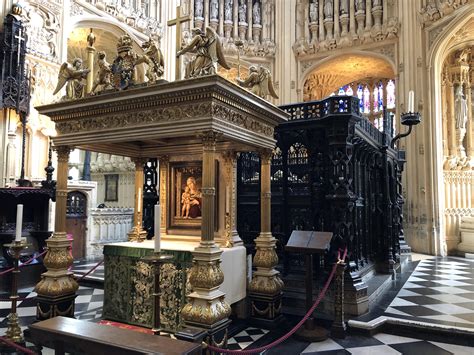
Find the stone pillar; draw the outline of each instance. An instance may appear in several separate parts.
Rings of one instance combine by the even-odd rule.
[[[473,117],[472,112],[472,97],[471,90],[472,90],[471,86],[469,82],[466,82],[465,96],[467,100],[468,113],[467,126],[466,124],[467,132],[466,143],[467,153],[470,161],[474,161],[474,147],[473,142],[472,121]]]
[[[71,246],[71,241],[67,239],[66,234],[67,183],[70,147],[66,146],[59,146],[55,148],[58,155],[57,179],[56,192],[55,229],[53,236],[46,241],[48,247],[48,251],[44,259],[44,265],[48,268],[46,272],[42,274],[40,282],[36,286],[34,291],[38,293],[37,300],[37,319],[42,320],[58,316],[74,317],[74,302],[78,285],[74,278],[73,273],[67,270],[73,264],[73,259],[70,252]]]
[[[231,151],[224,154],[223,155],[225,162],[226,193],[225,194],[226,200],[225,205],[226,210],[225,217],[226,221],[225,225],[226,229],[225,233],[226,235],[226,247],[241,245],[244,245],[237,231],[237,163],[238,153]],[[231,203],[229,207],[227,207],[227,203]],[[231,196],[227,196],[228,193]]]
[[[132,159],[135,164],[135,192],[134,215],[134,224],[132,228],[128,234],[128,241],[134,241],[141,242],[146,239],[147,233],[142,227],[143,213],[143,198],[144,190],[143,192],[144,178],[144,165],[148,160],[144,158],[134,158]]]
[[[448,113],[449,128],[448,126],[449,132],[449,153],[451,157],[456,157],[456,130],[455,123],[454,100],[454,84],[451,77],[448,80],[447,91]]]
[[[168,188],[167,190],[168,183],[169,161],[169,156],[163,155],[158,157],[159,163],[159,188],[160,194],[159,192],[161,216],[160,231],[161,235],[167,235],[168,208],[167,202],[168,200]]]
[[[260,153],[261,167],[260,181],[261,191],[261,230],[260,234],[255,241],[256,245],[256,253],[253,260],[253,264],[257,269],[253,274],[252,280],[249,286],[249,295],[251,302],[251,312],[252,316],[257,323],[272,325],[281,319],[281,301],[283,284],[278,271],[274,268],[278,263],[278,257],[276,253],[276,241],[271,232],[271,166],[272,150],[265,150]]]
[[[222,250],[215,243],[214,238],[215,216],[215,197],[216,193],[215,178],[215,152],[216,142],[220,134],[211,130],[200,135],[203,142],[202,195],[202,204],[201,241],[199,245],[193,252],[193,265],[190,272],[190,282],[194,291],[188,297],[188,303],[183,307],[181,314],[187,325],[200,327],[205,329],[207,333],[205,341],[213,345],[227,341],[227,327],[230,322],[229,318],[231,311],[230,307],[225,300],[225,294],[219,288],[225,278],[220,267]]]

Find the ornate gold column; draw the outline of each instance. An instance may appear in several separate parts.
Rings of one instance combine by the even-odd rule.
[[[133,158],[132,160],[135,164],[135,194],[134,221],[134,225],[131,230],[128,234],[128,241],[134,241],[141,242],[146,239],[147,233],[142,227],[143,213],[143,197],[144,175],[144,165],[148,160],[144,158]]]
[[[78,287],[77,283],[73,277],[73,273],[68,271],[73,262],[72,256],[70,252],[71,246],[71,241],[67,239],[66,234],[67,183],[70,147],[66,146],[59,146],[54,148],[56,149],[58,156],[55,220],[55,230],[53,236],[46,241],[48,247],[48,251],[44,259],[44,265],[48,268],[46,272],[42,274],[40,282],[36,286],[34,291],[38,293],[37,300],[37,319],[42,320],[58,316],[74,317],[74,301]]]
[[[226,247],[230,247],[240,245],[244,245],[237,231],[237,163],[238,153],[234,151],[228,151],[223,154],[223,156],[225,163],[225,177],[226,181],[225,198],[225,223]],[[229,202],[230,206],[226,207]]]
[[[272,150],[265,150],[260,152],[261,168],[261,176],[260,180],[261,190],[261,230],[260,234],[255,241],[256,245],[256,253],[253,260],[253,264],[257,269],[253,274],[252,280],[249,286],[251,305],[251,313],[253,317],[264,319],[268,321],[275,321],[279,317],[281,308],[281,301],[283,282],[280,278],[279,273],[275,268],[278,263],[278,257],[275,250],[276,241],[271,232],[271,166]]]
[[[159,175],[160,203],[161,220],[160,227],[160,231],[161,235],[167,234],[168,203],[167,205],[168,198],[167,193],[169,166],[169,155],[163,155],[158,157],[159,163]]]
[[[201,211],[202,215],[201,230],[201,243],[193,252],[193,265],[190,272],[190,282],[194,291],[188,297],[188,302],[183,308],[181,313],[186,324],[206,329],[208,334],[206,342],[216,344],[216,342],[226,341],[227,334],[226,329],[229,322],[228,318],[231,311],[230,306],[224,301],[225,295],[219,288],[225,278],[220,267],[222,250],[214,242],[215,210],[215,197],[216,193],[215,178],[215,150],[216,142],[220,134],[211,130],[199,135],[203,143],[202,190],[202,202]]]

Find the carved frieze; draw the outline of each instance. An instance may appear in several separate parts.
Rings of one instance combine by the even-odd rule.
[[[152,123],[171,121],[175,122],[193,118],[202,117],[210,114],[210,103],[197,103],[189,105],[183,105],[172,107],[157,108],[146,110],[127,112],[115,113],[98,117],[85,118],[76,120],[61,121],[56,123],[56,128],[60,134],[65,134],[83,131],[91,131],[100,130],[108,128],[117,128]]]
[[[427,4],[420,10],[419,14],[420,14],[423,26],[428,26],[432,24],[446,16],[450,14],[457,9],[469,2],[469,0],[451,0],[441,1],[429,0]]]

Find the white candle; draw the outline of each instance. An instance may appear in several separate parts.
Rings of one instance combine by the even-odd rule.
[[[141,211],[142,198],[141,197],[141,188],[138,188],[138,192],[137,205],[137,212],[140,213]]]
[[[160,231],[161,213],[160,206],[158,203],[156,206],[155,204],[154,215],[154,232],[155,236],[154,241],[154,251],[158,253],[159,252],[161,251],[161,238]]]
[[[414,111],[414,92],[412,89],[410,92],[409,90],[408,105],[408,112],[413,113]]]
[[[230,190],[229,186],[226,186],[226,190],[225,195],[226,199],[225,212],[228,213],[230,212],[230,194]]]
[[[17,212],[16,227],[16,231],[15,242],[21,242],[22,227],[23,211],[23,206],[22,204],[18,204],[17,207]]]

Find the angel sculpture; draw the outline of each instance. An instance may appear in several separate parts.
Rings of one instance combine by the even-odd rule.
[[[154,83],[163,75],[164,71],[164,57],[157,43],[150,37],[148,41],[147,41],[142,44],[142,48],[144,49],[144,55],[139,57],[135,63],[137,65],[142,63],[146,63],[148,67],[146,73],[146,75],[150,83]]]
[[[217,63],[226,69],[230,69],[230,67],[227,63],[223,54],[223,50],[221,41],[215,30],[207,26],[205,35],[200,28],[195,28],[192,30],[193,38],[189,44],[189,45],[177,52],[177,57],[178,57],[187,52],[196,52],[196,57],[186,65],[185,78],[193,78],[208,75],[213,75],[217,73]]]
[[[265,99],[270,95],[278,100],[278,96],[275,91],[273,86],[273,82],[270,70],[262,66],[259,69],[255,66],[250,66],[249,71],[249,76],[245,80],[237,79],[237,82],[242,86],[248,88],[250,92]]]
[[[71,99],[76,99],[84,97],[84,89],[85,85],[81,80],[86,79],[87,75],[90,71],[89,69],[82,69],[82,59],[76,57],[71,64],[66,62],[61,65],[58,76],[58,82],[53,94],[54,95],[60,91],[66,83],[66,95],[62,98]]]
[[[105,59],[106,55],[104,51],[98,51],[98,65],[99,69],[97,73],[97,77],[92,88],[92,93],[95,93],[97,88],[100,86],[100,91],[108,90],[113,89],[112,80],[112,73],[111,66]]]

